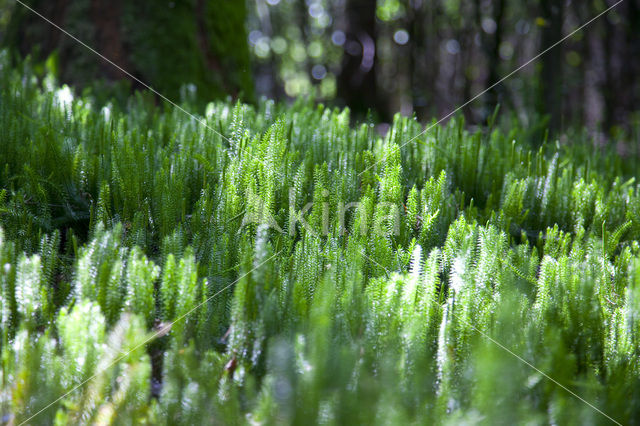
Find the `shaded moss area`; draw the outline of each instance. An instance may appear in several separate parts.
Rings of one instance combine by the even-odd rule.
[[[204,101],[229,95],[249,101],[253,100],[253,85],[250,72],[249,53],[245,28],[246,6],[243,1],[227,0],[125,1],[120,0],[30,0],[25,3],[145,83],[172,99],[178,99],[186,95],[180,91],[187,87],[197,87],[196,98]],[[57,60],[57,74],[61,81],[80,87],[117,86],[116,81],[131,80],[125,73],[102,59],[23,6],[15,5],[3,44],[22,55],[31,54],[40,61],[55,53]],[[132,81],[133,88],[138,88],[141,84]]]

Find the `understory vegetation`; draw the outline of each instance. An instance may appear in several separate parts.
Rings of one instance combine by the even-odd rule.
[[[199,120],[139,92],[125,106],[93,104],[89,96],[74,97],[50,78],[37,79],[28,62],[13,70],[3,55],[0,72],[0,322],[1,344],[0,413],[3,422],[39,424],[308,424],[456,424],[463,422],[494,424],[580,424],[635,423],[640,419],[640,198],[635,157],[622,158],[607,147],[595,148],[584,133],[570,134],[566,144],[534,139],[539,130],[495,124],[471,133],[459,117],[428,131],[414,119],[396,116],[388,133],[380,138],[371,123],[351,124],[348,110],[331,109],[302,100],[288,107],[264,100],[257,107],[221,102],[209,104]]]

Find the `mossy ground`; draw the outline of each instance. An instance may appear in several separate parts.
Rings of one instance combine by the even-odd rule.
[[[132,96],[126,107],[96,105],[90,97],[77,97],[69,104],[53,81],[43,87],[25,64],[12,70],[3,56],[0,83],[0,257],[2,360],[0,414],[18,424],[53,403],[29,422],[33,424],[120,423],[200,424],[271,423],[379,424],[480,422],[489,424],[608,423],[612,419],[628,425],[640,419],[640,375],[637,351],[640,337],[640,203],[633,159],[624,159],[605,148],[596,153],[587,137],[576,133],[566,145],[547,143],[534,151],[527,142],[528,130],[517,127],[468,132],[459,118],[420,136],[422,124],[397,115],[387,136],[379,138],[369,124],[350,124],[349,113],[301,101],[288,107],[264,101],[257,106],[210,103],[202,116],[209,129],[176,109],[156,105],[143,95]],[[590,403],[592,407],[545,377],[541,371]]]

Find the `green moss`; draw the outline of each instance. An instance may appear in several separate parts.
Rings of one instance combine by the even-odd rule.
[[[632,178],[637,165],[612,151],[593,153],[587,140],[535,150],[517,139],[526,129],[494,130],[490,135],[468,132],[457,118],[423,136],[419,122],[398,116],[385,140],[372,135],[367,126],[349,127],[348,112],[314,106],[305,100],[288,107],[263,101],[256,106],[225,102],[209,103],[203,119],[225,137],[209,131],[179,110],[155,106],[145,95],[129,98],[125,109],[111,105],[107,115],[81,95],[65,107],[54,85],[44,90],[26,63],[16,71],[0,53],[0,176],[0,411],[19,423],[54,402],[29,423],[110,423],[193,424],[253,422],[306,424],[605,423],[608,418],[544,376],[541,371],[621,423],[634,423],[640,411],[640,367],[636,361],[640,332],[640,189]],[[91,380],[57,400],[92,375]]]

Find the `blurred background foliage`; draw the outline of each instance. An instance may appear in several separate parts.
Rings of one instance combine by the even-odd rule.
[[[610,6],[615,1],[537,0],[433,0],[250,0],[248,25],[250,48],[254,58],[257,92],[273,98],[298,96],[313,92],[321,99],[331,100],[356,110],[375,109],[379,119],[388,120],[398,110],[406,115],[416,114],[420,120],[443,116]],[[526,125],[547,117],[552,128],[561,129],[574,125],[583,125],[609,133],[633,121],[640,95],[640,0],[626,0],[604,16],[570,38],[463,110],[468,123],[483,123],[499,102]],[[372,79],[362,88],[362,80]]]
[[[353,117],[379,122],[379,130],[385,131],[397,111],[423,121],[444,116],[615,3],[615,0],[257,0],[173,0],[169,1],[85,0],[26,0],[28,4],[170,98],[191,97],[205,101],[228,97],[254,103],[260,96],[283,101],[306,95],[327,104],[350,107]],[[628,135],[638,121],[637,107],[640,95],[640,0],[627,0],[462,110],[468,125],[484,124],[497,104],[525,126],[547,127],[564,133],[568,128],[585,126],[604,141],[614,139],[635,140],[637,135]],[[0,36],[4,45],[12,46],[23,56],[34,52],[43,59],[55,53],[58,78],[79,88],[91,84],[98,97],[96,77],[109,89],[124,75],[96,58],[60,32],[11,0],[0,0]]]
[[[247,11],[244,3],[234,0],[116,1],[108,0],[25,0],[24,3],[103,55],[142,82],[151,86],[173,101],[194,94],[204,101],[229,95],[251,101],[254,95],[249,63],[250,59],[244,27]],[[98,94],[120,94],[124,99],[130,88],[141,89],[145,87],[120,70],[100,58],[25,7],[13,2],[6,2],[6,8],[13,8],[6,21],[2,43],[23,56],[30,53],[39,59],[52,58],[53,70],[61,81],[82,88],[91,87]]]

